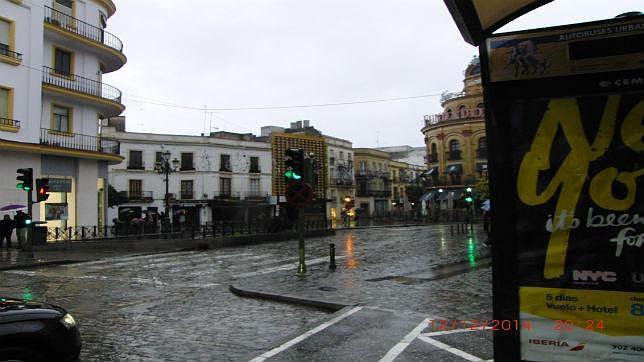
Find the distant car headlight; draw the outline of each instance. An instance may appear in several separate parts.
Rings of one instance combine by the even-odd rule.
[[[71,329],[72,328],[76,326],[76,322],[74,318],[73,318],[71,314],[66,314],[61,320],[61,321],[66,327]]]

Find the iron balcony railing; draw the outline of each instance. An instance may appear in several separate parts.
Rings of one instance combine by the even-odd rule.
[[[453,151],[449,151],[445,154],[447,155],[447,160],[460,160],[461,158],[461,151],[459,150],[451,150]]]
[[[127,196],[129,200],[134,201],[152,202],[153,200],[153,191],[130,191]]]
[[[468,109],[464,109],[459,111],[425,116],[423,122],[423,127],[431,126],[439,123],[440,122],[454,122],[471,119],[484,117],[486,111],[482,108],[477,108],[473,110]]]
[[[485,147],[485,149],[477,149],[477,158],[487,158],[488,156],[488,151]]]
[[[16,127],[20,127],[20,121],[12,119],[0,117],[0,125]]]
[[[127,169],[136,170],[144,170],[145,168],[145,162],[143,161],[130,161],[129,163],[128,161]]]
[[[333,177],[335,178],[331,178],[331,183],[334,185],[345,186],[349,186],[353,185],[353,180],[349,178],[339,177]]]
[[[213,199],[227,199],[231,200],[252,199],[260,199],[266,198],[267,194],[257,190],[247,191],[216,191],[213,195]]]
[[[83,21],[46,6],[45,5],[44,22],[61,28],[90,40],[96,43],[101,44],[121,52],[123,51],[123,44],[119,38],[101,28],[94,26]]]
[[[0,55],[6,56],[7,57],[12,58],[18,61],[22,61],[22,54],[11,50],[7,47],[3,46],[5,44],[0,43]]]
[[[43,83],[55,86],[88,95],[120,103],[122,94],[120,90],[112,86],[95,80],[72,74],[64,74],[52,68],[43,65]]]
[[[40,144],[55,147],[78,150],[102,152],[105,153],[118,154],[118,144],[107,143],[104,148],[100,137],[73,133],[41,128],[40,137]]]

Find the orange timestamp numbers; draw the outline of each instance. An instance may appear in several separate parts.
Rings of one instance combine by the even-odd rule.
[[[577,321],[569,320],[556,320],[553,326],[553,330],[557,330],[565,332],[573,332],[577,328],[581,328],[587,330],[604,330],[604,324],[603,320],[581,320]]]
[[[442,331],[459,329],[480,330],[490,330],[494,331],[497,330],[510,331],[512,330],[517,331],[522,329],[526,330],[530,330],[532,327],[530,320],[503,319],[481,320],[475,319],[470,320],[444,319],[429,320],[429,324],[434,331]]]

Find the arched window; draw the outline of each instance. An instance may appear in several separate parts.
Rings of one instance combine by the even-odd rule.
[[[445,115],[446,119],[452,119],[452,112],[451,108],[449,108],[445,111]]]
[[[437,154],[437,147],[436,143],[432,143],[431,146],[431,154]]]
[[[431,151],[429,157],[429,162],[438,162],[437,145],[436,143],[432,143],[431,146]]]
[[[452,151],[460,151],[460,142],[457,140],[451,140],[449,143],[449,150]]]
[[[458,110],[458,117],[461,118],[466,118],[468,113],[468,110],[466,106],[465,105],[461,105]]]

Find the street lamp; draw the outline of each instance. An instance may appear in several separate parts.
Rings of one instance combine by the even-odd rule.
[[[170,162],[171,155],[170,151],[167,150],[161,153],[161,159],[155,163],[155,167],[154,169],[157,173],[165,175],[165,216],[169,218],[169,174],[178,170],[180,162],[176,157]]]

